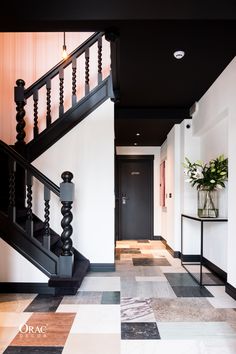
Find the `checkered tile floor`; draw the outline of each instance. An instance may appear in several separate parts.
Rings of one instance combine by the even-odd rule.
[[[121,241],[117,242],[116,255],[116,271],[109,273],[89,273],[78,292],[75,296],[53,297],[48,295],[26,294],[0,294],[0,353],[9,354],[22,353],[29,354],[38,353],[51,354],[155,354],[159,353],[192,354],[236,354],[236,301],[226,294],[224,286],[209,286],[201,288],[181,266],[179,259],[174,259],[165,248],[161,241]],[[206,268],[203,275],[214,284],[214,279]],[[191,266],[193,272],[198,272],[197,266]]]

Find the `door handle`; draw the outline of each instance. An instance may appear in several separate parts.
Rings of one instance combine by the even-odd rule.
[[[122,196],[122,204],[125,205],[128,198],[126,196]]]

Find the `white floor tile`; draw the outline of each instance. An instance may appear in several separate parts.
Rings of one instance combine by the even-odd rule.
[[[77,314],[73,323],[70,333],[78,334],[85,333],[120,333],[121,329],[120,310],[120,305],[60,305],[57,310],[57,312],[76,312]]]
[[[120,291],[120,278],[118,277],[93,277],[89,276],[91,277],[85,277],[79,290],[80,291]]]
[[[121,354],[180,354],[207,354],[202,347],[197,341],[191,340],[121,340]]]
[[[161,338],[163,339],[170,340],[180,339],[185,340],[203,340],[226,339],[231,339],[236,340],[236,333],[228,323],[224,322],[158,322],[157,324]]]
[[[230,297],[229,298],[227,297],[211,297],[206,299],[212,304],[210,305],[214,306],[216,308],[236,308],[236,301]]]

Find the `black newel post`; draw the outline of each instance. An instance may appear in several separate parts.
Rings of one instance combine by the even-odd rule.
[[[25,126],[25,122],[24,119],[25,113],[24,106],[26,105],[26,101],[24,97],[24,90],[25,82],[20,79],[16,81],[16,84],[14,92],[16,107],[17,114],[16,115],[16,122],[17,120],[16,131],[17,131],[16,140],[17,140],[15,144],[18,148],[20,148],[24,147],[25,143],[24,139],[26,135],[24,130]]]
[[[118,103],[120,100],[120,78],[119,74],[120,70],[120,45],[119,34],[117,30],[115,29],[109,29],[105,34],[105,39],[110,42],[111,54],[111,76],[112,86],[110,94],[111,101]]]
[[[72,277],[73,260],[73,256],[72,243],[71,237],[73,230],[71,224],[73,217],[71,210],[74,197],[74,183],[72,182],[73,174],[68,171],[64,171],[61,176],[63,181],[60,185],[60,198],[62,205],[61,211],[63,218],[61,224],[63,231],[61,235],[62,246],[62,250],[60,258],[60,276],[68,277]]]

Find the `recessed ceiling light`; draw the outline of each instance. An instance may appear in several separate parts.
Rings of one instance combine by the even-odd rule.
[[[136,146],[139,144],[136,142],[133,144]]]
[[[175,51],[173,54],[176,59],[182,59],[184,57],[185,53],[183,50],[177,50],[179,51]]]
[[[140,136],[140,133],[136,133],[136,136]]]

